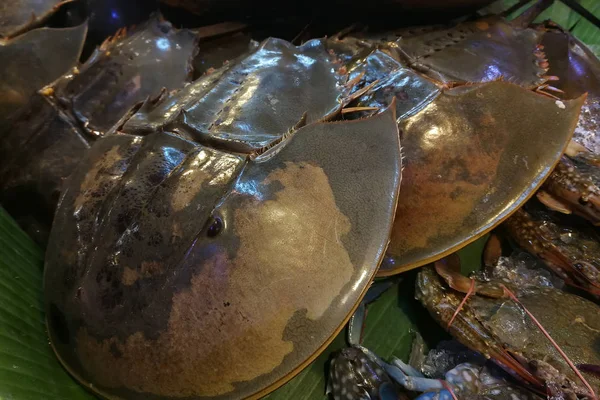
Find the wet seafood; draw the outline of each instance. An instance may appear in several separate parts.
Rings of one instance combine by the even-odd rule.
[[[534,400],[540,397],[507,381],[500,371],[487,364],[481,355],[472,353],[465,357],[446,350],[432,350],[425,361],[429,372],[436,376],[425,376],[416,368],[397,359],[392,360],[391,364],[386,363],[369,350],[361,346],[355,345],[343,349],[334,355],[331,361],[327,387],[327,393],[335,400],[357,399],[374,400],[394,400],[407,397],[407,391],[418,392],[417,400],[451,400],[455,397],[459,398],[495,400]],[[440,362],[442,357],[446,357],[450,363]],[[456,364],[455,359],[467,358]]]
[[[301,370],[335,336],[363,296],[382,260],[392,232],[384,275],[434,260],[487,232],[523,204],[552,170],[570,139],[586,95],[579,93],[559,99],[552,97],[547,62],[539,44],[548,29],[528,28],[493,17],[389,38],[364,34],[310,40],[300,46],[272,37],[257,45],[243,34],[232,58],[218,64],[178,91],[161,90],[185,85],[196,38],[189,31],[176,31],[158,18],[126,36],[122,31],[86,63],[41,91],[17,117],[9,139],[0,150],[11,161],[1,170],[3,203],[24,206],[15,200],[24,193],[41,191],[44,205],[53,204],[60,193],[46,257],[45,288],[49,332],[54,351],[71,374],[106,398],[240,398],[265,394]],[[561,374],[545,381],[567,386],[558,394],[586,395],[586,388],[561,368]],[[407,181],[399,196],[402,166],[399,139],[405,147]],[[389,386],[374,378],[369,393],[381,395]],[[357,353],[347,353],[365,366],[374,361]],[[543,364],[537,371],[523,374],[537,385]],[[63,133],[63,140],[46,134],[50,130]],[[469,365],[462,372],[482,376]],[[53,210],[45,208],[46,223]]]
[[[459,341],[470,348],[483,354],[540,392],[567,398],[591,398],[590,388],[598,388],[600,381],[594,374],[580,372],[585,378],[585,382],[568,366],[567,362],[516,302],[506,297],[501,284],[515,292],[521,304],[532,313],[570,359],[576,364],[599,364],[600,356],[594,347],[597,342],[600,325],[600,310],[596,304],[552,287],[548,280],[528,280],[517,285],[513,277],[521,275],[501,273],[506,269],[499,268],[496,275],[488,275],[486,281],[480,278],[473,281],[454,272],[456,259],[452,257],[436,262],[436,268],[427,267],[420,272],[417,279],[417,297],[436,319]],[[468,291],[474,293],[456,314],[464,295],[459,293]],[[511,263],[510,259],[501,259],[501,263]],[[469,290],[471,282],[475,282],[473,290]]]
[[[5,129],[0,129],[0,160],[0,200],[3,205],[24,228],[40,242],[45,243],[64,180],[73,170],[95,140],[107,133],[132,106],[149,98],[158,96],[163,88],[177,89],[187,82],[191,74],[189,64],[196,50],[195,35],[187,30],[176,31],[166,22],[154,18],[130,33],[122,31],[107,41],[82,65],[71,68],[67,73],[39,92],[32,95],[26,106],[9,118]]]
[[[403,188],[390,245],[378,275],[385,276],[426,264],[465,245],[490,230],[524,203],[544,181],[560,157],[574,129],[585,96],[580,92],[559,100],[535,93],[549,91],[548,63],[540,46],[545,30],[537,27],[523,29],[521,20],[512,24],[495,16],[447,27],[402,30],[388,35],[366,34],[331,39],[330,46],[348,62],[350,73],[368,88],[351,106],[356,110],[348,116],[363,116],[375,113],[395,98],[405,160]]]
[[[587,231],[580,227],[567,225],[551,218],[547,213],[541,210],[530,210],[520,209],[514,215],[510,217],[504,225],[510,235],[517,243],[521,247],[543,260],[548,267],[568,284],[585,290],[600,296],[600,243],[593,232]]]
[[[60,10],[59,1],[14,1],[6,0],[0,2],[0,57],[3,61],[0,67],[0,130],[9,125],[6,121],[10,116],[26,104],[30,96],[37,90],[50,83],[77,65],[84,43],[87,31],[87,23],[76,19],[62,27],[46,26],[40,25]]]
[[[567,214],[576,214],[590,221],[595,225],[600,225],[600,187],[600,168],[599,157],[582,146],[575,143],[571,143],[565,155],[545,183],[542,190],[537,194],[537,198],[550,209]]]
[[[26,104],[35,91],[51,83],[77,65],[85,45],[85,58],[98,45],[119,29],[142,23],[147,20],[151,12],[158,12],[158,3],[150,1],[90,0],[71,0],[67,1],[47,0],[0,0],[0,56],[3,61],[0,67],[0,129],[6,124],[8,117]]]
[[[216,397],[241,398],[261,393],[287,380],[335,336],[366,290],[382,258],[396,207],[401,172],[399,139],[394,106],[378,116],[358,121],[328,122],[347,103],[353,86],[320,39],[296,47],[282,40],[268,39],[252,54],[199,79],[182,90],[145,103],[134,115],[129,115],[116,126],[118,131],[95,142],[77,171],[68,179],[53,225],[46,258],[45,285],[51,342],[64,365],[80,380],[106,396],[133,397],[138,396],[212,398]],[[164,368],[155,368],[159,358]]]
[[[331,359],[327,388],[327,393],[335,400],[358,399],[362,400],[397,399],[408,398],[402,397],[399,386],[385,371],[385,365],[380,359],[367,349],[361,346],[353,346],[342,349]]]

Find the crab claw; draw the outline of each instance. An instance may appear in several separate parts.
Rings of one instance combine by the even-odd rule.
[[[600,245],[595,240],[587,238],[582,233],[569,231],[570,236],[574,237],[571,244],[562,239],[559,226],[541,214],[532,214],[520,208],[506,221],[505,226],[508,232],[520,247],[543,260],[548,267],[568,284],[582,289],[596,295],[600,295],[600,268],[586,258],[594,257],[595,250],[600,250]]]
[[[453,252],[453,254],[434,263],[436,272],[442,277],[451,288],[459,292],[468,294],[476,292],[489,297],[496,298],[503,297],[503,291],[499,286],[484,282],[477,281],[472,289],[472,287],[474,280],[465,276],[460,273],[460,260],[457,254]]]
[[[600,225],[600,189],[592,179],[590,174],[585,173],[573,160],[563,157],[544,185],[544,193],[538,196],[538,199],[549,208],[564,213],[573,213],[587,219],[597,226]]]

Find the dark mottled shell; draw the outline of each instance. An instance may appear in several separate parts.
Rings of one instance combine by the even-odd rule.
[[[334,355],[330,363],[328,380],[327,385],[327,394],[331,396],[334,400],[375,400],[391,398],[399,398],[397,386],[384,370],[384,368],[380,361],[368,350],[359,346],[344,348]]]
[[[4,40],[0,39],[0,58],[3,62],[0,66],[0,129],[1,131],[10,115],[25,105],[33,93],[57,79],[62,75],[69,72],[71,68],[77,65],[87,31],[87,25],[83,24],[78,26],[69,28],[40,28],[23,34],[13,39]]]
[[[380,399],[380,392],[386,391],[391,395],[396,394],[396,386],[380,364],[378,360],[372,356],[369,351],[358,346],[344,348],[334,355],[329,365],[329,376],[327,380],[327,393],[335,400],[346,400],[350,399],[371,400],[375,400]]]
[[[2,0],[0,3],[0,38],[14,36],[22,32],[32,26],[39,24],[50,16],[59,6],[62,1],[58,0]]]
[[[105,395],[132,398],[241,398],[271,390],[295,374],[333,338],[361,299],[383,256],[397,203],[401,169],[399,141],[394,108],[366,120],[333,123],[319,122],[338,112],[348,91],[336,60],[318,40],[296,48],[283,41],[270,39],[246,59],[213,72],[176,94],[146,105],[123,126],[129,134],[118,132],[97,141],[66,187],[55,218],[46,260],[45,281],[50,339],[62,363],[79,379]],[[254,150],[266,140],[276,141],[268,147]],[[251,156],[237,152],[241,149],[252,150]]]
[[[196,49],[195,36],[190,31],[173,29],[169,24],[154,18],[127,35],[121,34],[107,42],[81,67],[70,70],[51,86],[36,94],[0,128],[0,202],[25,229],[43,243],[48,232],[64,179],[72,172],[92,142],[104,134],[137,103],[160,94],[163,88],[176,89],[188,81],[191,61]],[[30,35],[47,34],[55,41],[66,33],[76,36],[68,40],[79,40],[78,51],[67,60],[71,63],[76,62],[85,32],[85,26],[66,30],[34,30],[17,39],[27,39]],[[9,79],[14,74],[23,78],[22,70],[13,72],[1,78]],[[29,82],[37,85],[35,76]],[[16,69],[21,63],[16,63],[12,69]],[[38,88],[25,86],[31,91]],[[69,49],[63,51],[66,57]]]

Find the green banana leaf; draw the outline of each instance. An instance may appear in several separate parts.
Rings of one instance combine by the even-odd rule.
[[[5,400],[75,399],[95,399],[65,372],[54,355],[48,341],[45,324],[42,284],[43,268],[43,252],[14,222],[4,209],[0,208],[0,399]]]
[[[48,342],[45,326],[42,285],[43,265],[43,252],[16,224],[4,210],[0,208],[0,400],[72,399],[77,400],[96,398],[76,382],[64,371],[56,359]],[[391,288],[369,307],[363,344],[384,358],[394,355],[404,360],[408,359],[415,333],[419,332],[430,347],[446,336],[414,299],[414,283],[415,271],[402,275],[402,280]],[[332,353],[346,345],[343,331],[313,363],[285,385],[266,397],[271,400],[296,399],[325,399],[326,375],[328,360]],[[568,29],[600,56],[600,30],[558,1],[555,4],[541,15],[539,20],[550,18]],[[466,273],[479,267],[485,237],[475,242],[459,252]],[[518,0],[500,0],[486,9],[490,12],[500,12],[515,4]],[[600,2],[596,0],[580,0],[581,4],[596,15],[600,16]]]

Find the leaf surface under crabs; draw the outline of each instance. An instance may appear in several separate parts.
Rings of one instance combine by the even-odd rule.
[[[383,256],[395,210],[400,180],[400,151],[394,109],[360,121],[309,124],[254,159],[196,144],[169,133],[157,132],[143,138],[120,134],[106,137],[93,146],[87,159],[70,179],[58,209],[47,257],[45,284],[51,341],[62,361],[74,375],[105,393],[131,398],[220,397],[239,398],[274,389],[302,369],[333,338],[362,297]]]

